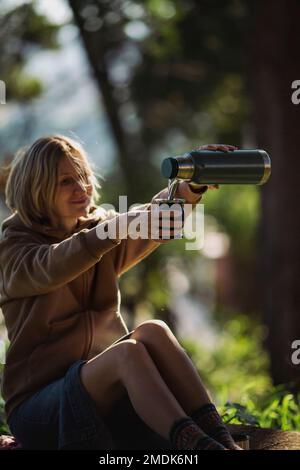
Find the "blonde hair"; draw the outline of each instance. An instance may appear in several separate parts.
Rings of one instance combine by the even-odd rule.
[[[79,184],[84,188],[91,184],[92,186],[91,204],[96,206],[96,200],[100,198],[98,191],[101,187],[96,177],[96,172],[92,169],[92,165],[88,160],[86,153],[80,144],[71,138],[59,135],[51,135],[37,140],[29,147],[20,149],[12,161],[9,175],[7,181],[5,190],[6,204],[13,212],[18,214],[24,224],[30,227],[32,222],[50,224],[50,223],[57,185],[59,160],[63,157],[67,157],[74,168],[78,177]]]

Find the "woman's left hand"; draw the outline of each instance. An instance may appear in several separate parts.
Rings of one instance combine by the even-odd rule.
[[[226,152],[231,151],[237,150],[238,148],[237,146],[226,144],[206,144],[208,145],[203,145],[197,148],[197,150],[208,150],[217,151],[217,150]],[[219,185],[217,184],[213,184],[215,185],[208,185],[208,189],[219,189]]]
[[[231,145],[227,144],[206,144],[208,145],[203,145],[196,149],[197,150],[212,150],[228,151],[233,151],[238,149],[238,147],[236,146]]]

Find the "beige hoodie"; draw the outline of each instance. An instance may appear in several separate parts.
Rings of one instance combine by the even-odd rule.
[[[7,352],[3,378],[2,389],[7,417],[18,404],[42,387],[64,375],[72,363],[79,359],[87,359],[103,351],[117,339],[128,332],[120,312],[121,297],[118,285],[118,277],[149,254],[161,244],[157,241],[141,239],[101,240],[96,235],[96,225],[109,217],[108,213],[93,207],[88,217],[81,217],[77,228],[71,236],[62,231],[34,223],[31,228],[26,227],[17,214],[13,214],[3,222],[0,244],[0,306],[4,316],[10,344]],[[199,202],[201,195],[196,195],[190,189],[191,202]],[[165,195],[165,190],[157,194],[153,199]],[[146,209],[148,204],[139,207]]]

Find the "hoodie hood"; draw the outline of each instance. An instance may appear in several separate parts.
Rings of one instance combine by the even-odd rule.
[[[34,232],[42,234],[46,236],[60,240],[65,240],[63,239],[70,237],[74,233],[78,232],[86,228],[91,228],[101,221],[106,219],[107,217],[106,211],[100,207],[92,206],[88,215],[79,217],[77,225],[72,232],[68,232],[64,229],[55,228],[45,224],[35,222],[31,222],[31,228],[24,224],[17,212],[11,215],[2,222],[1,227],[2,235],[8,229],[30,233]]]

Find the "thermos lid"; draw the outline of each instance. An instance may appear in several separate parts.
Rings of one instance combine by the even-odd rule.
[[[166,178],[174,178],[177,176],[178,170],[178,163],[176,159],[174,158],[167,158],[162,161],[161,169],[162,175]]]

